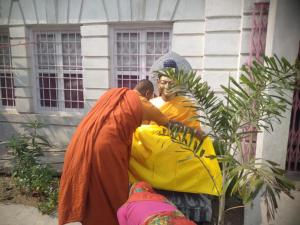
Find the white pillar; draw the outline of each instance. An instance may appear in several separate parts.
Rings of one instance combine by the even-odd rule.
[[[85,90],[85,112],[89,111],[91,107],[95,102],[109,87],[109,76],[110,72],[109,65],[109,54],[108,25],[106,24],[95,24],[91,25],[85,25],[81,26],[82,43],[83,67],[84,68],[83,75],[83,83]]]
[[[204,53],[203,57],[204,65],[203,79],[211,86],[216,93],[223,94],[223,91],[219,85],[227,85],[229,76],[236,77],[239,69],[239,59],[241,34],[242,0],[229,0],[225,1],[221,0],[210,0],[206,1],[205,10],[205,28],[204,49]]]
[[[11,40],[10,41],[11,46],[12,66],[12,71],[14,75],[15,92],[16,100],[16,108],[18,112],[23,113],[30,113],[34,112],[34,108],[32,90],[33,86],[32,73],[32,59],[28,52],[29,44],[29,39],[26,34],[26,30],[25,26],[10,26],[9,31]]]

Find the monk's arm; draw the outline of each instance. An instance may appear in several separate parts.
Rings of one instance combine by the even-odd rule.
[[[159,125],[166,126],[168,126],[169,120],[162,112],[151,103],[148,101],[144,101],[142,102],[143,110],[143,120],[152,121],[153,121]]]

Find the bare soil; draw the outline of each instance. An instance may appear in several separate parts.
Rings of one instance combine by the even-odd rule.
[[[0,175],[0,202],[3,203],[8,203],[21,204],[30,206],[37,207],[38,203],[38,198],[34,196],[30,195],[24,195],[26,194],[20,192],[18,188],[14,185],[12,178],[10,176]]]
[[[242,202],[238,199],[233,197],[228,198],[227,197],[226,200],[225,208],[227,209],[225,212],[225,225],[243,225],[244,223],[244,210]],[[213,216],[211,225],[216,224],[217,224],[218,218],[218,213],[219,203],[217,198],[214,198],[212,201]],[[230,209],[232,210],[227,210]]]

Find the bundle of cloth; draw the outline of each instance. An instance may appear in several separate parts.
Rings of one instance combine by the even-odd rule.
[[[129,196],[127,202],[122,205],[119,209],[117,213],[119,225],[196,225],[195,223],[185,217],[167,198],[162,195],[156,193],[150,185],[146,182],[139,182],[132,185]]]

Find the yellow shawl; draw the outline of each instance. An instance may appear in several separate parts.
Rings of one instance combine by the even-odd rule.
[[[222,187],[222,177],[219,165],[216,159],[211,160],[205,156],[215,156],[215,151],[210,138],[206,138],[202,144],[201,148],[205,150],[205,154],[199,159],[195,157],[193,152],[185,149],[186,147],[180,144],[171,141],[170,137],[166,135],[162,135],[166,128],[156,125],[143,125],[135,131],[133,139],[129,169],[129,174],[130,182],[145,181],[155,188],[174,191],[196,193],[204,193],[214,195],[219,195]],[[183,123],[194,128],[199,128],[201,124],[197,121],[192,119],[196,114],[195,110],[189,106],[193,105],[182,97],[177,97],[172,100],[162,105],[159,109],[169,118]]]
[[[197,116],[197,111],[193,108],[193,104],[188,100],[184,97],[180,96],[178,96],[169,101],[164,103],[160,108],[159,106],[159,110],[169,118],[167,119],[173,120],[184,123],[187,126],[194,128],[200,128],[200,122],[195,119],[195,116]]]

